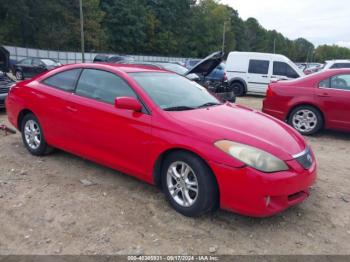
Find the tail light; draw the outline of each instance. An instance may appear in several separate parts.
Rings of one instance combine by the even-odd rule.
[[[223,78],[223,81],[227,81],[228,79],[225,71]]]
[[[274,96],[274,93],[270,85],[268,85],[267,92],[266,93],[266,97],[270,97]]]

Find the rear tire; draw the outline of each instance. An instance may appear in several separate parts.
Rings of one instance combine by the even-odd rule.
[[[230,84],[231,91],[232,89],[234,93],[234,94],[239,97],[240,96],[244,96],[246,92],[245,91],[244,85],[242,83],[238,82],[234,82]]]
[[[162,166],[162,187],[167,200],[174,209],[185,216],[192,217],[196,217],[213,210],[218,207],[218,197],[219,195],[216,180],[210,169],[202,159],[190,153],[182,151],[178,151],[169,155],[165,160]]]
[[[322,128],[324,123],[322,115],[319,110],[312,106],[303,105],[305,106],[300,106],[294,109],[293,110],[290,114],[288,119],[288,123],[299,132],[303,135],[311,135],[316,133]]]
[[[53,148],[51,147],[46,143],[42,128],[36,116],[30,113],[27,113],[22,120],[21,124],[21,128],[22,138],[24,144],[27,149],[32,155],[39,156],[47,155],[53,151]]]

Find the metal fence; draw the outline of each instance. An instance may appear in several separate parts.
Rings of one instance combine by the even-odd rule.
[[[82,53],[78,52],[59,51],[38,49],[18,47],[13,46],[4,46],[10,53],[10,59],[18,61],[22,59],[27,57],[42,58],[49,58],[54,59],[58,61],[63,64],[78,63],[82,62]],[[170,61],[183,62],[188,58],[176,57],[152,56],[135,55],[131,55],[136,61],[140,62],[147,61],[162,61],[166,62]],[[92,62],[94,58],[98,53],[85,53],[85,62]],[[105,54],[110,54],[109,52]]]

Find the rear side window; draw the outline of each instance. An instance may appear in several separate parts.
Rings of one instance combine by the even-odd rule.
[[[47,85],[65,91],[72,92],[74,91],[76,82],[79,76],[81,69],[71,69],[73,70],[69,70],[62,72],[58,73],[44,80],[43,83]]]
[[[273,65],[273,75],[285,76],[289,78],[298,78],[299,76],[291,66],[286,63],[282,62],[274,62]]]
[[[133,97],[137,98],[137,95],[135,93],[123,79],[112,73],[106,71],[91,69],[84,69],[79,79],[76,90],[76,94],[82,96],[90,98],[112,104],[114,104],[115,98],[120,97]]]
[[[269,66],[269,61],[265,60],[250,60],[249,65],[248,73],[259,74],[268,74]]]
[[[119,56],[113,56],[112,58],[111,56],[108,60],[108,62],[110,62],[114,63],[119,62],[125,60],[123,57]]]
[[[324,80],[323,80],[319,83],[319,87],[324,88],[329,88],[330,86],[330,79],[328,78]]]
[[[39,59],[33,59],[32,61],[32,65],[37,66],[44,65],[44,63]]]
[[[342,74],[344,75],[339,75],[332,77],[330,82],[331,86],[331,88],[345,90],[349,90],[350,92],[350,74]]]
[[[319,87],[324,88],[329,88],[341,90],[349,90],[350,92],[350,74],[344,74],[340,75],[337,75],[330,78],[324,80],[319,83]]]
[[[330,67],[330,69],[343,68],[350,68],[350,63],[336,63]]]

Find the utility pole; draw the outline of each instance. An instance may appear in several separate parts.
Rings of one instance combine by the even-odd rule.
[[[274,54],[276,53],[276,38],[274,38],[274,42],[273,46]]]
[[[79,0],[80,12],[80,23],[81,39],[81,48],[82,58],[82,62],[85,63],[85,52],[84,35],[84,23],[83,14],[83,10],[82,6],[83,6],[82,0]]]
[[[225,47],[225,43],[226,29],[226,23],[225,21],[223,27],[223,31],[222,46],[222,52],[224,52]]]

